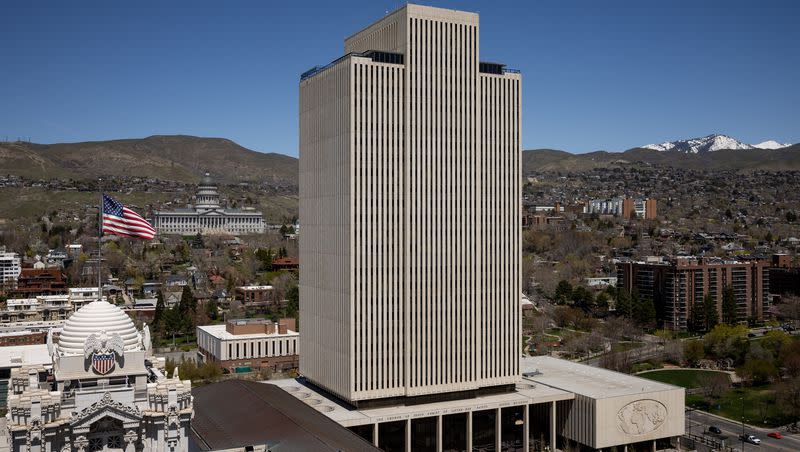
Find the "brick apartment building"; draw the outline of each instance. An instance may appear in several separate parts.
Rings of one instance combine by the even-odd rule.
[[[16,288],[9,292],[9,298],[30,298],[38,296],[55,295],[60,295],[68,293],[66,277],[60,268],[55,268],[35,269],[29,268],[23,268],[19,276],[17,283]]]
[[[716,302],[719,319],[722,317],[722,300],[725,289],[731,286],[737,307],[737,317],[739,321],[751,319],[763,321],[770,305],[770,261],[761,259],[745,260],[731,260],[715,258],[681,257],[675,259],[643,262],[637,261],[626,261],[617,263],[617,287],[630,291],[637,288],[640,298],[654,300],[659,322],[666,328],[674,330],[686,330],[693,303],[702,303],[706,294],[710,294]]]

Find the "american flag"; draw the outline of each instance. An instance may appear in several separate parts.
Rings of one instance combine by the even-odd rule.
[[[145,219],[135,212],[104,193],[103,196],[103,203],[102,228],[104,233],[128,237],[150,240],[154,238],[156,231]]]

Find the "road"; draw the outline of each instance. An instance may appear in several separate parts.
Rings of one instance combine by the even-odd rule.
[[[741,450],[742,444],[738,437],[742,431],[741,423],[710,415],[700,411],[686,411],[686,433],[701,435],[711,425],[719,427],[723,435],[706,434],[718,440],[725,440],[726,445]],[[745,443],[743,451],[781,451],[792,452],[800,450],[800,435],[781,432],[783,439],[776,439],[765,436],[776,429],[764,429],[745,425],[745,432],[754,435],[762,441],[760,446]]]

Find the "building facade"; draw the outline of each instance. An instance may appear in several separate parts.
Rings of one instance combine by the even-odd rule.
[[[153,213],[152,225],[161,234],[177,234],[181,235],[208,234],[259,234],[265,232],[265,226],[262,213],[251,209],[237,209],[223,208],[220,203],[219,191],[217,185],[207,172],[199,185],[195,198],[195,204],[187,208],[168,211],[157,211]]]
[[[636,218],[649,219],[655,219],[657,215],[657,200],[649,198],[637,198],[616,197],[607,199],[594,199],[587,202],[582,213],[594,213],[598,214],[619,216],[626,219]]]
[[[521,75],[501,64],[481,62],[478,14],[409,4],[344,40],[346,56],[302,74],[300,84],[300,216],[304,228],[300,240],[300,303],[303,322],[301,372],[310,380],[351,403],[377,399],[400,398],[505,387],[519,381],[520,326]]]
[[[727,260],[716,258],[682,257],[676,259],[654,262],[623,261],[617,264],[617,286],[628,291],[637,290],[641,298],[653,300],[661,323],[667,328],[675,330],[686,330],[694,304],[703,302],[706,295],[710,295],[717,305],[718,318],[722,319],[722,301],[725,290],[731,288],[737,307],[737,321],[753,320],[764,321],[770,306],[770,262],[766,260]]]
[[[116,450],[128,452],[184,452],[189,450],[188,435],[193,409],[190,380],[179,380],[177,372],[170,379],[164,375],[163,368],[149,364],[164,361],[152,358],[149,331],[146,327],[141,331],[137,330],[132,321],[122,310],[104,301],[93,301],[77,311],[66,323],[57,344],[53,340],[52,334],[48,334],[47,345],[51,366],[29,365],[12,369],[8,389],[7,441],[10,452],[33,451],[86,452],[104,450]]]
[[[58,295],[67,294],[67,289],[66,276],[61,268],[22,268],[15,289],[9,291],[9,297],[20,298],[27,298],[45,295]]]
[[[15,287],[21,272],[21,261],[19,256],[15,253],[2,252],[4,253],[0,253],[0,292],[6,289],[10,289]]]
[[[282,319],[276,323],[259,319],[248,319],[246,320],[230,320],[224,325],[206,325],[197,327],[198,352],[203,360],[214,362],[231,372],[237,372],[267,369],[276,371],[297,368],[299,363],[299,335],[295,330],[295,319]]]

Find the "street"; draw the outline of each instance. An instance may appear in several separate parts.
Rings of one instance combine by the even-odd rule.
[[[705,434],[718,440],[725,440],[726,445],[741,450],[742,443],[739,437],[742,431],[742,424],[734,421],[728,420],[699,411],[686,411],[686,432],[698,435]],[[754,427],[745,425],[745,433],[754,435],[762,441],[760,446],[744,443],[744,451],[800,451],[800,435],[785,433],[779,430]],[[707,430],[710,425],[720,427],[722,435],[709,434]],[[766,436],[770,431],[778,431],[783,435],[783,439],[776,439]]]

